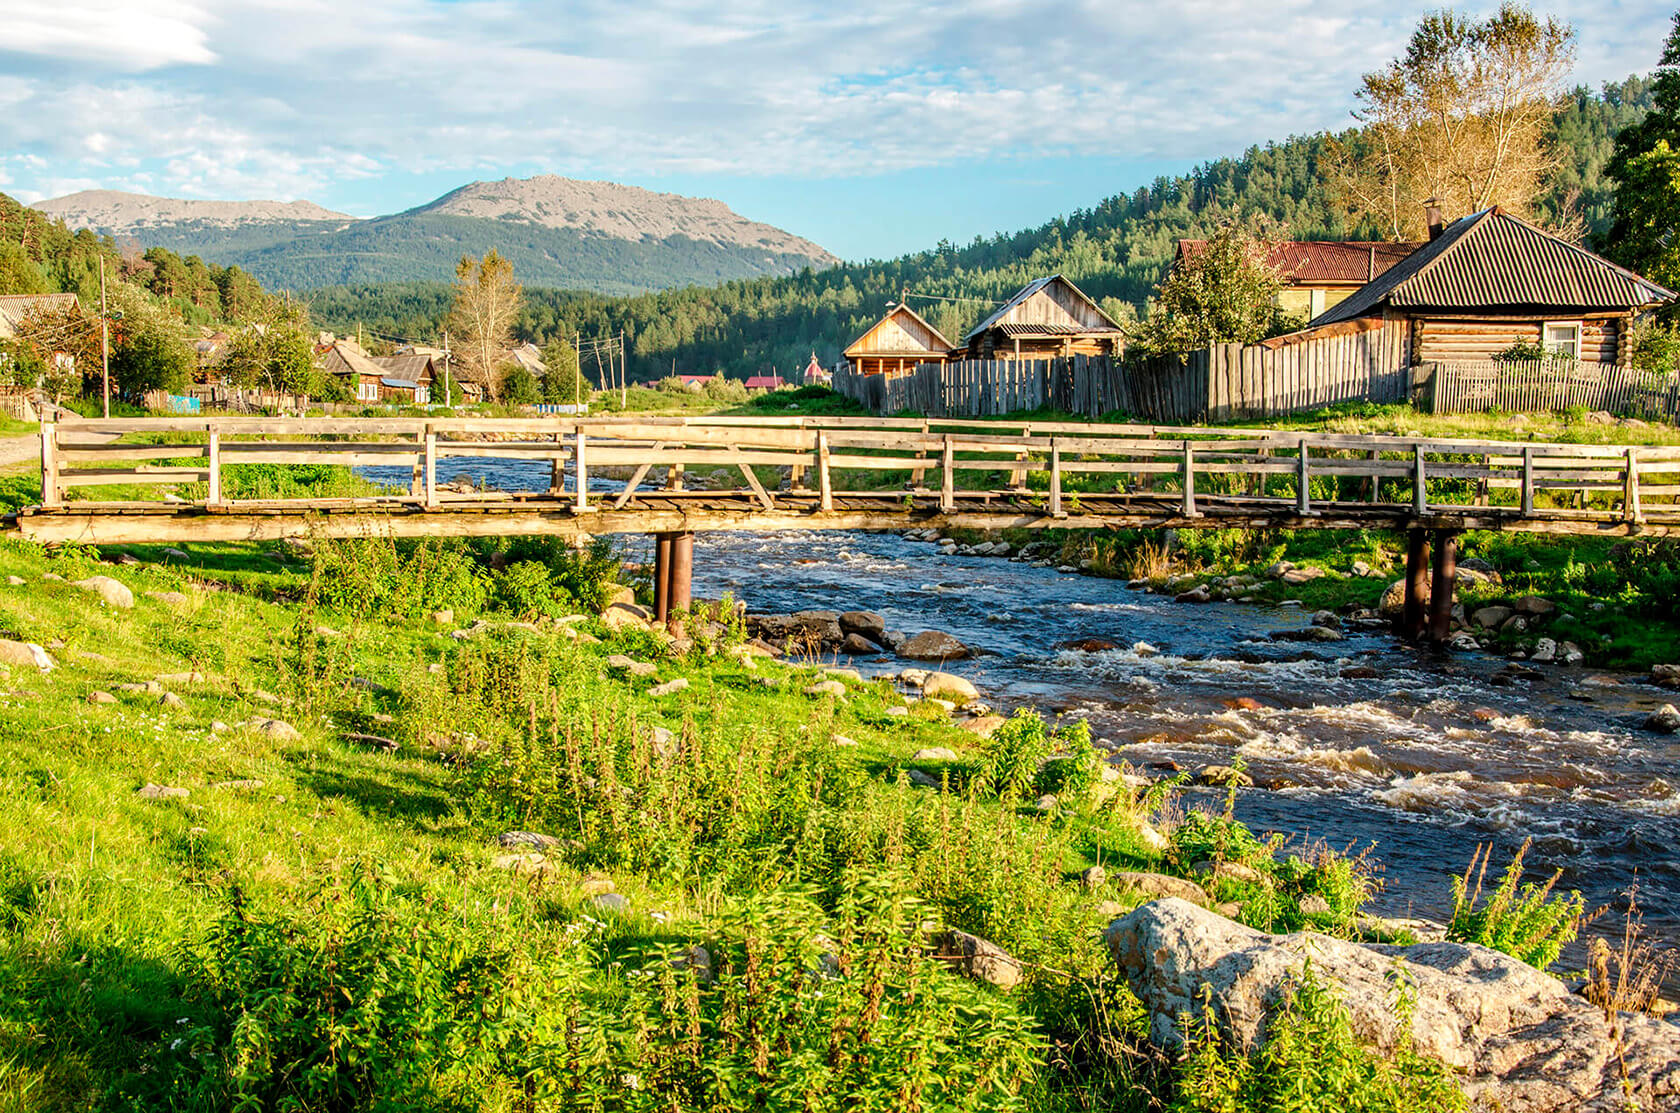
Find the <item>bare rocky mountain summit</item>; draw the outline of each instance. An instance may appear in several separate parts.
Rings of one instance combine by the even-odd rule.
[[[816,244],[778,228],[741,217],[721,201],[658,192],[610,182],[574,180],[551,174],[529,178],[473,182],[409,213],[523,221],[557,229],[567,229],[625,240],[660,241],[676,235],[728,247],[760,248],[771,253],[808,256],[816,265],[829,265],[839,260]]]
[[[72,230],[85,228],[114,235],[133,234],[152,228],[191,223],[228,229],[254,224],[329,221],[350,222],[357,218],[327,209],[310,201],[231,201],[175,199],[111,190],[87,190],[35,203],[32,207],[64,221]]]

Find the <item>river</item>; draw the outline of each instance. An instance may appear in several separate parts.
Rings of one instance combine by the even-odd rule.
[[[1496,686],[1499,657],[1410,648],[1384,634],[1352,631],[1340,642],[1273,641],[1271,632],[1308,624],[1300,608],[1229,604],[1185,605],[1106,580],[994,558],[944,555],[934,546],[879,533],[699,534],[695,547],[694,592],[700,598],[731,593],[759,613],[812,609],[877,611],[898,631],[943,630],[982,653],[949,669],[969,677],[1000,710],[1031,703],[1050,713],[1085,717],[1102,746],[1149,773],[1243,760],[1259,786],[1239,793],[1236,814],[1254,829],[1356,850],[1374,844],[1384,886],[1372,903],[1379,914],[1445,919],[1452,885],[1479,844],[1494,843],[1497,868],[1530,836],[1529,875],[1537,880],[1561,868],[1559,886],[1613,909],[1592,930],[1618,933],[1628,888],[1636,882],[1649,939],[1680,945],[1680,770],[1680,744],[1637,725],[1664,694],[1636,677],[1607,677],[1579,668],[1539,665],[1543,678]],[[440,479],[475,476],[506,490],[546,489],[547,465],[476,459],[440,461]],[[907,663],[886,655],[850,662],[866,674],[898,671]],[[1091,652],[1057,647],[1079,639],[1101,639],[1120,648]],[[406,469],[369,468],[371,478],[406,483]],[[628,537],[630,559],[649,559],[647,538]],[[1258,710],[1231,707],[1241,696],[1260,704]]]

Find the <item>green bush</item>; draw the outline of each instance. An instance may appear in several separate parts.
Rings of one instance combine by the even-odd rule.
[[[525,618],[567,613],[572,600],[569,592],[553,581],[546,565],[538,561],[526,560],[513,562],[494,574],[491,601],[495,609]]]
[[[1308,965],[1284,1005],[1270,1017],[1264,1046],[1248,1055],[1226,1046],[1210,1004],[1196,1021],[1186,1021],[1186,1051],[1180,1063],[1171,1113],[1449,1113],[1468,1107],[1449,1067],[1418,1052],[1407,1034],[1389,1054],[1380,1053],[1357,1040],[1346,1008]],[[1402,995],[1395,1005],[1403,1015],[1410,1015],[1410,1001]]]
[[[1051,736],[1041,716],[1031,708],[1018,708],[1007,721],[996,729],[986,743],[977,772],[977,782],[982,789],[1006,800],[1019,799],[1033,786],[1041,764],[1052,750]]]
[[[1454,908],[1446,933],[1449,939],[1480,944],[1514,957],[1542,971],[1555,963],[1563,947],[1576,937],[1585,902],[1578,892],[1555,897],[1552,890],[1562,870],[1542,884],[1524,883],[1518,891],[1525,855],[1532,842],[1528,840],[1519,848],[1495,889],[1491,891],[1485,904],[1480,904],[1483,880],[1493,847],[1478,850],[1464,875],[1453,880]]]
[[[400,541],[387,537],[355,539],[318,539],[313,547],[310,593],[327,608],[365,620],[377,615],[411,619],[436,610],[449,609],[465,615],[478,612],[485,604],[488,584],[464,547],[452,541]]]

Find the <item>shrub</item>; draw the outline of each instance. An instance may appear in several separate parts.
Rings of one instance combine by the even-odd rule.
[[[832,921],[804,893],[773,892],[730,908],[706,955],[675,944],[609,940],[602,924],[584,918],[550,930],[537,917],[428,894],[404,894],[388,881],[366,876],[300,913],[261,915],[246,907],[236,891],[187,971],[204,1015],[163,1046],[154,1075],[189,1106],[210,1108],[455,1110],[476,1109],[647,1111],[708,1108],[830,1110],[903,1107],[929,1111],[1018,1109],[1038,1066],[1041,1044],[1016,1006],[957,979],[925,954],[914,905],[892,883],[851,876]]]
[[[981,788],[1006,800],[1020,798],[1033,786],[1040,765],[1051,751],[1051,739],[1042,717],[1031,708],[1018,708],[1007,721],[996,729],[988,740],[978,769],[977,780]]]
[[[1249,1055],[1226,1047],[1210,1003],[1197,1021],[1186,1020],[1186,1051],[1180,1063],[1172,1113],[1272,1113],[1283,1110],[1300,1113],[1447,1113],[1468,1107],[1449,1067],[1416,1051],[1406,1027],[1398,1045],[1386,1055],[1358,1042],[1346,1007],[1307,965],[1286,1001],[1269,1022],[1263,1047]],[[1411,1002],[1402,994],[1396,1007],[1408,1015]]]
[[[526,618],[565,613],[572,600],[569,592],[553,581],[546,565],[538,561],[526,560],[509,564],[493,576],[491,602],[496,609]]]
[[[1553,897],[1553,888],[1562,871],[1558,871],[1544,884],[1524,883],[1518,891],[1524,858],[1533,840],[1524,841],[1485,904],[1478,907],[1485,875],[1493,847],[1478,848],[1464,874],[1453,882],[1454,906],[1446,937],[1456,941],[1477,943],[1512,956],[1538,969],[1545,970],[1556,961],[1563,947],[1576,937],[1585,904],[1579,893]]]
[[[364,620],[379,615],[410,619],[434,610],[450,609],[469,614],[482,610],[486,596],[486,582],[463,546],[453,541],[400,541],[387,537],[338,540],[323,538],[314,541],[310,592],[326,607]]]

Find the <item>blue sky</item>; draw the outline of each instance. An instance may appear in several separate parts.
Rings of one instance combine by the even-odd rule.
[[[846,258],[879,257],[1027,226],[1259,141],[1347,125],[1357,79],[1396,54],[1427,5],[1396,6],[1390,0],[1111,2],[804,0],[607,0],[572,3],[496,0],[0,0],[0,189],[30,201],[92,187],[225,200],[305,198],[361,217],[409,208],[474,179],[553,173],[722,199],[738,211],[809,237]],[[1539,7],[1572,21],[1580,35],[1575,81],[1592,84],[1653,68],[1676,3],[1567,1]]]

